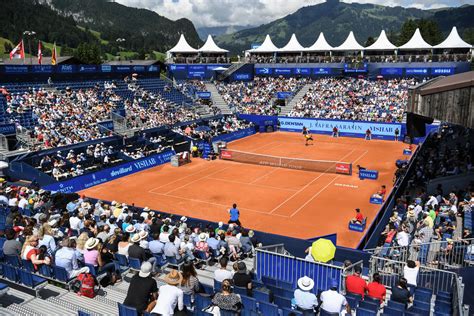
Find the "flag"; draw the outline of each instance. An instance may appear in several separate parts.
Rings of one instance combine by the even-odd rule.
[[[21,41],[10,53],[10,60],[14,58],[25,58],[25,54],[23,40],[21,40]]]
[[[56,47],[56,43],[54,42],[52,53],[51,62],[52,65],[56,65],[57,61],[57,54]]]
[[[38,56],[37,54],[38,60],[38,64],[41,65],[42,63],[42,48],[41,41],[39,41],[38,44]]]

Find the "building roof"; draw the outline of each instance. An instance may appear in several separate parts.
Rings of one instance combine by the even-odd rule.
[[[384,30],[382,30],[379,36],[375,42],[371,45],[365,48],[365,50],[393,50],[397,49],[397,47],[389,41]]]
[[[469,87],[474,87],[474,71],[469,71],[471,72],[466,72],[450,76],[445,77],[435,81],[431,84],[425,86],[420,89],[420,93],[422,96],[431,94],[444,92],[446,91],[464,88]]]
[[[254,53],[271,53],[276,52],[279,50],[273,43],[271,39],[270,35],[267,34],[264,41],[261,46],[260,46],[257,48],[249,50],[249,52]]]
[[[334,48],[333,50],[342,51],[357,51],[364,50],[364,47],[358,43],[352,31],[351,30],[348,36],[344,42],[339,46]]]
[[[190,46],[186,40],[184,35],[182,34],[181,34],[178,42],[173,48],[167,51],[167,53],[196,53],[199,51],[198,50]]]
[[[113,61],[109,61],[104,63],[104,64],[109,65],[136,65],[147,66],[161,63],[157,60],[129,60],[121,61],[115,60]]]
[[[290,39],[287,44],[283,47],[279,49],[279,52],[301,52],[306,49],[299,43],[299,42],[295,34],[293,33]]]
[[[329,51],[333,49],[333,47],[327,43],[323,32],[321,32],[318,37],[318,38],[314,44],[306,49],[306,51]]]
[[[459,35],[456,27],[454,26],[451,31],[447,38],[441,43],[433,47],[434,48],[444,49],[453,48],[468,48],[469,50],[473,46],[463,40]]]
[[[417,50],[432,49],[432,46],[426,42],[423,38],[419,29],[418,27],[409,41],[403,45],[399,47],[399,49],[404,50]]]
[[[218,47],[216,43],[214,41],[211,35],[208,35],[207,39],[204,45],[199,49],[198,50],[199,52],[208,53],[226,53],[229,51],[228,50]]]

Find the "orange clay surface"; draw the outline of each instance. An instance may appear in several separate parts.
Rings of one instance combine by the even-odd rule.
[[[367,228],[381,206],[368,203],[370,196],[378,190],[383,183],[387,186],[387,192],[391,192],[396,159],[407,159],[401,154],[407,145],[399,142],[376,140],[368,141],[356,138],[333,138],[328,136],[314,135],[314,145],[305,146],[303,137],[300,133],[278,132],[277,133],[257,134],[228,144],[228,148],[238,150],[262,154],[317,160],[334,160],[353,163],[353,176],[328,173],[302,171],[218,160],[208,161],[196,158],[189,164],[179,167],[173,167],[169,164],[156,167],[100,185],[88,189],[81,192],[87,196],[110,201],[114,200],[125,203],[186,216],[214,221],[228,221],[228,210],[235,201],[241,214],[240,220],[245,227],[265,232],[306,239],[328,234],[337,233],[337,245],[355,248],[364,234],[348,230],[348,221],[355,216],[355,208],[360,208],[363,214],[368,217]],[[379,180],[358,180],[356,164],[368,169],[379,170]]]

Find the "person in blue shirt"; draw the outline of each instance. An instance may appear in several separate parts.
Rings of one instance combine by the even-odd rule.
[[[238,209],[237,208],[237,204],[234,203],[231,209],[229,210],[230,218],[228,222],[230,224],[234,223],[238,225],[239,226],[241,226],[241,222],[239,220],[240,213]]]

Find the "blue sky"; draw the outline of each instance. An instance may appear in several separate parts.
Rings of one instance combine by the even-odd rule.
[[[294,12],[304,6],[312,5],[324,2],[324,0],[117,0],[115,1],[128,6],[151,9],[162,15],[174,20],[185,17],[191,20],[197,27],[208,26],[245,25],[258,25],[266,23],[282,17]],[[465,4],[474,4],[474,0],[416,0],[412,1],[406,0],[364,0],[360,1],[352,0],[344,0],[344,2],[371,3],[392,6],[414,7],[422,9],[433,9],[443,7],[448,7],[461,6]]]

